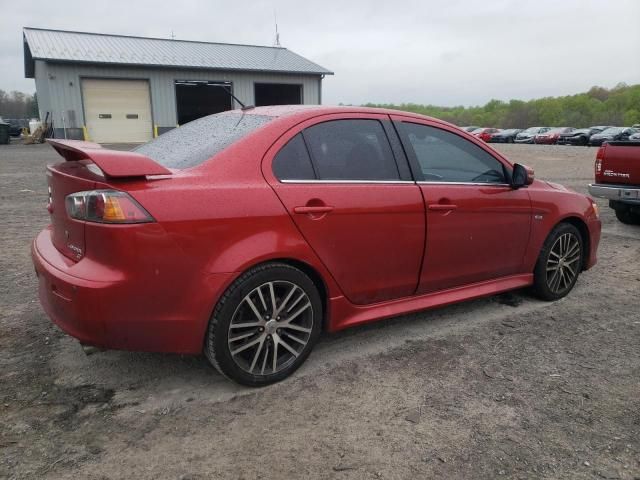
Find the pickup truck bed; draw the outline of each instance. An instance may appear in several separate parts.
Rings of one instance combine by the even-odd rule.
[[[615,210],[617,218],[624,223],[640,225],[640,142],[626,141],[606,143],[600,147],[597,153],[595,165],[595,183],[589,185],[589,192],[594,196],[609,199],[609,206]]]

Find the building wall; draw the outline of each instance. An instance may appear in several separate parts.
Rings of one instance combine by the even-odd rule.
[[[81,78],[112,78],[145,79],[150,83],[153,123],[158,126],[161,132],[176,126],[177,119],[174,81],[179,80],[193,80],[226,81],[232,82],[234,95],[247,105],[254,104],[254,83],[290,83],[303,85],[303,104],[321,104],[321,77],[317,75],[302,75],[220,71],[193,69],[171,69],[136,67],[105,66],[57,63],[52,63],[35,60],[35,79],[41,120],[45,119],[46,112],[50,112],[50,121],[53,120],[56,130],[63,126],[63,114],[65,126],[71,129],[80,129],[85,124],[82,105]],[[234,101],[235,108],[240,106]]]

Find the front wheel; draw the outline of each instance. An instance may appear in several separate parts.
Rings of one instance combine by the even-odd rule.
[[[582,238],[577,228],[569,223],[562,223],[554,228],[544,243],[534,270],[534,282],[533,289],[535,294],[541,299],[550,301],[559,299],[567,295],[573,288],[582,269],[584,252]]]
[[[283,263],[270,263],[253,268],[241,276],[228,288],[216,307],[210,320],[204,347],[205,354],[212,364],[225,376],[241,384],[251,386],[264,386],[284,379],[296,370],[308,357],[320,333],[323,316],[322,302],[317,289],[312,280],[299,269]]]

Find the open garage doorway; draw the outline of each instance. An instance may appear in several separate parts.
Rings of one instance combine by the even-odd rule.
[[[178,124],[182,125],[196,119],[212,114],[218,113],[232,109],[232,86],[231,82],[198,81],[179,80],[175,82],[177,117]]]
[[[255,106],[282,105],[302,104],[302,85],[294,84],[260,83],[255,83]]]

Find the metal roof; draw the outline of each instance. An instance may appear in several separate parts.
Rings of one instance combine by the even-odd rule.
[[[222,70],[249,71],[325,75],[334,73],[285,48],[261,46],[202,42],[66,31],[31,28],[24,28],[25,77],[33,78],[33,61],[37,59],[59,62],[115,64],[179,68],[198,68]]]

